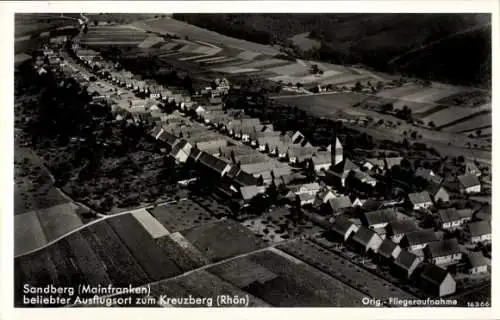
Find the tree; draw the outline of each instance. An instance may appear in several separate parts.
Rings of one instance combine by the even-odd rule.
[[[352,89],[355,91],[360,91],[364,88],[363,87],[360,81],[357,81],[355,84],[354,88]]]
[[[429,127],[430,127],[434,129],[436,126],[434,122],[435,121],[431,121],[428,123]]]

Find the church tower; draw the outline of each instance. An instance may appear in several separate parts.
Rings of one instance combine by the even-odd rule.
[[[332,166],[334,166],[343,161],[343,149],[342,145],[337,136],[337,130],[335,129],[332,135],[331,143],[329,147],[331,154],[331,158]]]

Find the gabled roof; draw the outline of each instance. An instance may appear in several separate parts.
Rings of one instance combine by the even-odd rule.
[[[429,243],[424,250],[433,258],[446,256],[458,253],[460,253],[460,250],[457,239],[446,239],[448,240],[443,240]]]
[[[441,222],[443,223],[447,223],[452,222],[459,221],[462,219],[455,208],[447,208],[449,209],[439,210],[439,214]]]
[[[295,146],[290,146],[290,148],[288,150],[288,155],[289,157],[308,158],[312,158],[315,153],[316,153],[316,149],[314,148],[307,148]]]
[[[433,170],[424,168],[423,167],[419,167],[415,172],[415,176],[420,177],[428,181],[440,182],[442,178],[435,174]]]
[[[241,194],[244,200],[249,200],[251,199],[262,192],[261,188],[260,188],[256,186],[242,186],[240,189]]]
[[[418,256],[404,249],[402,249],[400,253],[394,262],[395,265],[408,271],[415,263],[415,262],[419,260]]]
[[[418,230],[420,231],[415,231],[408,233],[404,236],[407,240],[409,245],[416,245],[428,243],[438,240],[436,235],[434,231],[430,230]]]
[[[306,191],[315,191],[320,189],[320,187],[319,183],[315,182],[311,182],[313,183],[309,183],[303,184],[299,186],[298,187],[299,191],[301,189],[304,189]]]
[[[384,239],[380,247],[379,246],[378,254],[388,259],[392,257],[393,252],[397,249],[398,245],[388,239]]]
[[[367,159],[366,162],[370,163],[374,166],[376,166],[380,168],[380,169],[384,169],[385,167],[385,163],[383,159],[371,158],[369,159]]]
[[[432,181],[429,181],[431,182],[427,185],[426,190],[429,194],[433,196],[436,195],[442,188],[447,194],[448,192],[444,186],[438,183],[436,183]]]
[[[329,207],[333,210],[339,210],[348,208],[352,207],[352,203],[349,197],[347,196],[340,196],[342,197],[338,197],[331,199],[328,200]]]
[[[346,158],[344,158],[344,160],[336,165],[335,166],[333,169],[334,172],[341,173],[347,173],[351,171],[352,170],[359,171],[360,169],[358,166],[348,159]]]
[[[199,158],[199,163],[203,165],[207,168],[209,168],[221,174],[228,164],[228,163],[212,155],[205,152],[202,152],[202,154]]]
[[[392,209],[381,209],[383,210],[378,210],[374,211],[366,212],[361,216],[361,220],[363,221],[366,226],[370,226],[382,223],[388,223],[397,220],[397,216],[396,212]]]
[[[356,226],[354,223],[343,217],[340,216],[336,218],[335,219],[334,223],[330,226],[331,229],[339,234],[345,235],[346,233],[351,227]]]
[[[438,286],[444,281],[448,274],[449,273],[445,270],[433,264],[428,264],[423,270],[421,274],[421,278],[426,280],[429,282],[434,284]]]
[[[422,191],[424,192],[412,193],[408,194],[408,197],[412,204],[416,205],[417,204],[422,204],[432,202],[428,192],[426,191]]]
[[[481,252],[476,252],[470,251],[467,255],[467,257],[469,264],[471,267],[475,267],[486,266],[487,264],[486,260],[484,256]]]
[[[315,165],[329,164],[332,162],[331,159],[331,155],[329,152],[319,151],[311,157],[312,160]]]
[[[361,226],[358,230],[354,235],[352,239],[353,241],[366,247],[369,243],[373,237],[379,237],[373,231],[368,229],[368,228]]]
[[[458,176],[458,180],[460,184],[463,188],[467,188],[475,186],[480,185],[480,182],[476,175],[469,174],[468,175],[464,175]]]
[[[176,143],[172,146],[171,154],[174,155],[175,155],[182,149],[190,143],[184,139],[178,139]]]
[[[315,195],[312,195],[308,193],[300,193],[302,194],[298,194],[299,198],[301,202],[304,201],[309,201],[315,199]]]
[[[195,161],[198,161],[199,157],[202,155],[202,151],[195,147],[196,148],[192,148],[190,153],[189,157]]]
[[[236,174],[235,178],[233,179],[235,183],[239,184],[241,186],[246,186],[257,185],[258,183],[258,178],[257,178],[250,174],[240,170],[240,172]]]
[[[407,219],[402,219],[400,220],[396,220],[389,223],[388,228],[390,228],[391,229],[393,234],[396,235],[401,234],[405,234],[411,232],[420,230],[419,229],[417,225],[416,225],[414,221]]]
[[[473,210],[471,209],[460,209],[462,210],[457,210],[458,215],[463,219],[468,219],[472,218],[473,214]]]
[[[400,165],[403,158],[401,157],[389,157],[384,159],[386,164],[386,167],[389,169],[396,165]]]
[[[484,235],[491,234],[491,225],[489,221],[477,221],[468,224],[468,228],[471,235],[472,236],[480,236]]]

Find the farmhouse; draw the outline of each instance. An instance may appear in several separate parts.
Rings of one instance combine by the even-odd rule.
[[[303,163],[307,160],[312,158],[316,151],[314,148],[307,148],[295,146],[291,146],[287,151],[287,156],[291,164],[298,164]]]
[[[205,141],[201,141],[196,143],[196,147],[200,150],[214,155],[218,154],[219,151],[221,147],[227,146],[228,143],[226,139],[219,138],[217,139],[209,140]]]
[[[401,246],[408,249],[410,251],[415,251],[424,249],[429,243],[439,240],[433,230],[420,230],[416,231],[410,232],[404,235],[400,242]]]
[[[488,270],[488,265],[486,261],[486,260],[481,252],[469,252],[467,256],[467,260],[468,272],[471,274],[475,274],[486,273]]]
[[[402,219],[400,220],[396,220],[391,222],[386,226],[387,236],[395,243],[399,244],[404,235],[411,232],[420,230],[419,229],[415,222],[409,219]]]
[[[481,192],[481,186],[480,182],[477,177],[477,176],[469,174],[470,175],[464,175],[458,176],[458,180],[460,185],[460,192],[468,194],[477,193]]]
[[[448,240],[443,240],[429,243],[424,249],[424,253],[426,257],[431,263],[439,265],[447,265],[455,263],[461,260],[462,256],[458,243],[457,239],[446,239]]]
[[[174,157],[177,162],[184,163],[186,162],[190,154],[191,150],[193,147],[190,143],[183,139],[179,139],[172,147],[172,149],[170,153],[170,155]]]
[[[440,184],[442,181],[442,177],[439,176],[435,174],[433,170],[420,167],[415,171],[415,176],[418,177],[419,177],[429,182],[435,183],[436,184]]]
[[[318,205],[321,205],[328,202],[328,200],[332,199],[336,197],[335,193],[331,190],[326,188],[322,188],[316,195],[316,201]]]
[[[384,159],[385,164],[385,168],[387,169],[391,169],[392,167],[397,165],[400,166],[403,159],[402,157],[390,157]]]
[[[422,191],[424,192],[412,193],[408,194],[408,200],[410,205],[412,206],[413,210],[419,210],[426,209],[430,208],[433,204],[428,192],[426,191]]]
[[[465,165],[465,175],[475,175],[476,177],[480,177],[482,174],[480,170],[475,163],[471,161],[467,161]]]
[[[379,248],[381,245],[383,240],[374,232],[370,230],[365,227],[360,227],[357,231],[352,238],[352,243],[353,241],[354,246],[362,252],[367,253],[370,251],[377,254]]]
[[[343,241],[347,241],[347,240],[351,235],[352,234],[358,231],[359,227],[355,224],[347,219],[343,217],[339,216],[340,217],[336,217],[334,222],[329,229],[333,232],[334,236],[342,240]]]
[[[252,199],[256,196],[260,194],[264,194],[265,192],[265,187],[251,186],[244,186],[240,188],[240,192],[242,197],[245,202],[247,202]]]
[[[313,205],[314,204],[315,196],[308,193],[302,193],[297,195],[298,198],[301,206],[309,205]]]
[[[312,161],[314,165],[314,168],[316,172],[329,170],[328,169],[331,167],[332,163],[332,155],[328,152],[322,152],[320,151],[311,156]]]
[[[389,223],[397,220],[398,218],[396,212],[392,209],[382,209],[380,210],[366,212],[361,215],[361,221],[363,225],[370,229],[374,229],[385,228]]]
[[[462,219],[459,214],[455,208],[449,208],[447,209],[439,210],[439,217],[440,226],[441,228],[446,230],[455,229],[461,226],[463,222]]]
[[[460,209],[462,210],[457,210],[457,212],[461,219],[461,223],[464,224],[472,220],[473,214],[473,213],[472,209]]]
[[[491,221],[491,215],[492,213],[490,204],[486,204],[488,205],[483,205],[479,210],[475,212],[475,217],[480,220],[489,221]]]
[[[380,159],[373,158],[371,159],[367,159],[363,165],[363,167],[370,171],[382,172],[385,168],[385,164],[384,160]]]
[[[431,183],[433,182],[429,183],[426,189],[426,190],[429,194],[434,202],[434,203],[438,203],[440,202],[445,203],[449,202],[450,196],[448,192],[442,185],[433,183]]]
[[[400,246],[388,239],[384,239],[380,247],[379,246],[378,254],[383,262],[384,261],[394,260],[398,257],[402,250]]]
[[[409,279],[422,261],[422,259],[416,255],[404,249],[402,249],[394,261],[393,266],[394,273],[399,276]]]
[[[455,293],[456,289],[456,283],[450,273],[443,269],[433,264],[428,264],[423,270],[420,276],[420,280],[421,288],[427,293],[433,296],[440,297],[446,296]]]
[[[309,183],[301,185],[295,193],[298,194],[306,194],[306,193],[314,196],[318,193],[321,187],[320,186],[317,182],[312,182],[314,183]]]
[[[360,168],[355,164],[348,159],[346,158],[341,162],[335,165],[334,167],[329,169],[326,173],[328,178],[332,180],[333,183],[336,183],[345,186],[345,181],[351,171],[360,171]]]
[[[198,160],[199,164],[205,168],[210,170],[220,176],[224,176],[231,169],[231,165],[226,162],[223,160],[216,157],[205,152],[202,152],[202,153]]]
[[[470,237],[470,241],[475,244],[477,243],[486,242],[491,242],[491,225],[490,221],[475,221],[477,222],[472,222],[467,225],[467,228],[469,232]]]

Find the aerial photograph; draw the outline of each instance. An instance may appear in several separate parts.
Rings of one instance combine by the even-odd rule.
[[[211,308],[216,307],[357,307],[362,308],[455,307],[491,308],[492,68],[491,13],[120,13],[48,12],[14,14],[14,50],[14,308],[81,307]]]

